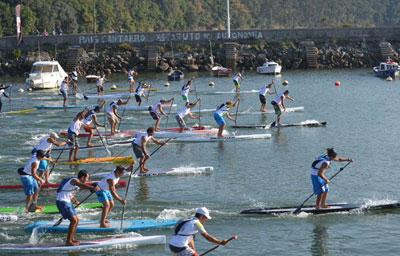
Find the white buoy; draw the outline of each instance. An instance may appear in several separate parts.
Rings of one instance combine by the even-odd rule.
[[[32,90],[32,88],[28,88],[28,91],[31,92]]]
[[[210,80],[209,85],[210,87],[215,86],[215,83],[211,81]]]
[[[164,85],[165,87],[169,87],[170,85],[169,81],[168,83],[167,81]]]
[[[388,81],[392,81],[394,79],[390,76],[389,76],[384,80]]]
[[[112,90],[118,89],[117,88],[117,87],[114,83],[110,88]]]
[[[19,91],[17,92],[23,93],[24,91],[25,90],[21,88],[17,90]]]

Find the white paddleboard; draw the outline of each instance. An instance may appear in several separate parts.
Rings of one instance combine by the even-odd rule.
[[[271,134],[252,134],[248,135],[237,135],[221,137],[222,138],[214,137],[205,137],[207,136],[199,137],[186,137],[174,139],[173,142],[182,143],[187,143],[208,142],[229,141],[245,140],[258,139],[267,139],[271,138]]]
[[[14,215],[0,215],[0,222],[13,222],[18,220],[18,216]]]
[[[250,109],[246,111],[242,111],[238,112],[238,115],[252,115],[269,114],[273,114],[274,112],[274,110],[273,109],[269,109],[265,112],[257,111],[253,111]],[[304,107],[302,106],[298,107],[294,107],[288,108],[287,107],[285,113],[297,112],[301,112],[304,111]],[[215,112],[215,109],[201,109],[200,112],[202,113],[206,113]],[[196,113],[195,109],[191,112]]]
[[[84,97],[86,100],[91,99],[113,99],[126,98],[130,98],[128,97],[134,98],[135,93],[114,93],[116,94],[112,94],[96,95],[84,95]]]
[[[236,91],[232,90],[233,91],[215,91],[203,92],[199,92],[199,94],[214,95],[232,94],[236,94]],[[240,91],[240,94],[248,94],[256,93],[260,92],[257,90],[247,90],[245,91]]]
[[[138,245],[161,244],[166,244],[166,238],[164,235],[154,236],[140,236],[117,236],[95,240],[91,240],[81,241],[81,244],[77,246],[67,246],[63,243],[43,244],[36,245],[26,244],[8,244],[0,246],[0,252],[39,252],[45,252],[49,251],[58,252],[63,251],[61,252],[77,251],[88,250],[98,248],[105,248],[109,247],[118,246],[119,249],[121,245]]]
[[[151,176],[172,175],[194,175],[211,173],[213,171],[213,167],[212,166],[209,166],[205,167],[182,167],[166,169],[151,169],[146,173],[141,173],[139,172],[134,175],[136,177]]]
[[[141,106],[122,106],[118,108],[123,111],[125,110],[126,111],[148,111],[150,106],[148,105],[145,105]],[[163,108],[168,108],[171,106],[167,104],[168,105],[163,105]],[[176,108],[177,104],[172,104],[172,108]]]

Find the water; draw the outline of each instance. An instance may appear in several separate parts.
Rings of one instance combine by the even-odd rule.
[[[309,177],[310,165],[314,158],[328,147],[334,146],[339,155],[353,158],[354,162],[334,179],[328,201],[355,203],[388,201],[399,199],[400,193],[396,182],[400,177],[397,167],[399,161],[397,136],[400,123],[397,112],[399,104],[400,81],[389,82],[373,77],[369,70],[302,71],[285,72],[281,77],[275,77],[278,91],[284,88],[280,85],[283,80],[290,80],[288,88],[295,101],[288,102],[287,106],[305,106],[304,112],[284,115],[282,121],[289,123],[313,119],[329,122],[326,128],[289,128],[278,131],[250,130],[237,130],[238,134],[271,132],[272,136],[270,140],[255,140],[219,143],[187,144],[171,144],[163,148],[152,157],[149,167],[214,166],[214,172],[210,175],[158,177],[133,179],[130,190],[126,218],[148,217],[153,218],[158,216],[170,218],[189,216],[196,207],[207,206],[214,218],[206,224],[206,230],[220,238],[227,238],[235,234],[239,236],[238,240],[214,251],[213,255],[398,255],[399,247],[397,238],[400,234],[398,212],[333,214],[323,216],[275,217],[276,218],[238,215],[241,210],[258,207],[298,206],[311,192]],[[59,111],[45,111],[41,110],[29,115],[1,117],[0,124],[2,135],[0,153],[1,184],[19,184],[16,169],[27,161],[32,146],[51,129],[56,131],[67,128],[77,110]],[[30,236],[22,228],[31,221],[59,219],[59,216],[29,216],[21,216],[19,223],[2,223],[0,231],[0,243],[20,243],[29,241]],[[18,84],[12,94],[16,98],[12,103],[12,108],[26,108],[42,104],[61,105],[61,98],[54,92],[17,93],[16,88],[22,84],[20,80],[2,80]],[[203,74],[188,74],[196,77],[195,82],[198,91],[231,91],[232,85],[230,78],[216,78]],[[114,255],[169,255],[165,246],[146,246],[107,252]],[[149,116],[126,111],[121,130],[145,128],[153,123]],[[23,206],[24,195],[21,191],[1,191],[1,206]],[[257,89],[263,84],[270,81],[271,77],[246,72],[242,90]],[[145,77],[163,92],[178,90],[184,82],[172,82],[170,88],[163,88],[165,76],[161,74],[149,74]],[[212,108],[233,97],[233,95],[202,95],[202,108]],[[259,105],[257,94],[243,94],[240,110],[259,110]],[[262,116],[244,115],[239,117],[238,124],[259,124],[273,121],[273,115]],[[60,166],[55,169],[57,179],[75,173],[78,169],[71,169],[67,166]],[[162,97],[175,96],[175,102],[183,105],[178,93],[152,93],[150,102]],[[199,253],[213,246],[198,235],[196,242]],[[40,202],[54,203],[54,190],[41,193]],[[105,164],[81,167],[92,171],[112,169],[112,165]],[[107,155],[103,149],[82,153],[81,157]],[[129,148],[111,148],[113,154],[127,155],[132,153]],[[63,241],[65,234],[47,235],[44,241]],[[123,75],[109,78],[116,84],[127,84]],[[171,234],[172,230],[143,231],[142,234]],[[215,124],[210,114],[203,114],[202,124]],[[95,212],[81,214],[82,219],[94,219],[100,216]],[[83,92],[94,92],[95,85],[80,84]],[[118,202],[112,216],[118,219],[122,208]],[[343,165],[336,162],[327,175],[331,175]],[[103,255],[103,252],[85,252],[78,255]],[[39,100],[38,97],[59,98],[59,101]],[[8,111],[8,100],[4,99],[3,111]],[[215,88],[208,87],[209,81],[215,81]],[[77,104],[93,104],[94,102],[76,101]],[[342,81],[340,87],[333,86],[336,80]],[[172,117],[168,125],[176,126],[175,121]],[[190,96],[193,100],[196,94],[192,92]],[[80,238],[98,237],[85,235]]]

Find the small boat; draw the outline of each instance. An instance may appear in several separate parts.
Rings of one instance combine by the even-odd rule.
[[[96,82],[99,77],[100,76],[94,75],[88,75],[84,78],[86,78],[86,82],[89,83],[96,83]]]
[[[258,129],[256,128],[265,129],[277,128],[296,127],[323,127],[327,125],[327,122],[321,122],[314,120],[309,120],[298,123],[284,124],[282,124],[278,126],[275,125],[275,121],[270,124],[262,125],[264,124],[256,125],[235,125],[231,126],[232,128],[241,129],[239,128],[250,129]]]
[[[232,71],[232,69],[223,67],[221,66],[214,66],[212,69],[212,71],[213,75],[219,77],[221,76],[226,77],[231,75]]]
[[[68,75],[57,61],[38,61],[33,64],[29,77],[28,77],[25,82],[27,86],[35,90],[44,89],[54,89],[59,88],[61,84],[64,79]]]
[[[115,232],[119,231],[126,232],[134,232],[144,230],[166,228],[170,228],[175,226],[178,221],[174,219],[168,220],[146,219],[125,219],[123,223],[122,230],[120,229],[121,221],[119,220],[110,220],[111,227],[107,228],[100,228],[99,220],[81,220],[77,228],[77,233],[98,232]],[[25,231],[30,232],[35,229],[39,232],[61,232],[65,233],[68,232],[69,225],[69,221],[65,221],[57,226],[53,226],[55,221],[37,221],[26,226]]]
[[[73,246],[66,246],[65,242],[51,243],[42,243],[38,245],[28,244],[4,244],[0,246],[0,252],[12,252],[20,254],[20,253],[37,252],[68,252],[79,251],[108,248],[117,246],[120,250],[122,245],[129,246],[145,245],[156,244],[166,244],[166,235],[150,236],[142,236],[138,234],[129,234],[127,235],[125,234],[93,240],[82,240],[79,245]]]
[[[397,201],[395,202],[386,203],[370,205],[358,204],[330,204],[328,208],[316,209],[315,206],[305,206],[301,208],[301,212],[309,213],[314,214],[322,214],[342,212],[348,212],[354,210],[370,211],[374,210],[378,210],[393,209],[400,208],[400,202]],[[292,214],[296,211],[299,206],[291,206],[293,207],[271,208],[260,208],[244,210],[239,213],[242,214],[251,214],[268,215],[273,216],[285,214]]]
[[[14,222],[18,220],[18,216],[14,215],[0,215],[0,222]]]
[[[1,207],[0,209],[0,213],[5,214],[25,214],[25,207]],[[34,212],[37,214],[58,214],[59,212],[58,208],[54,205],[45,205],[41,211]],[[102,208],[103,205],[100,203],[85,203],[81,205],[77,209],[81,210],[94,209]]]
[[[276,74],[280,74],[281,72],[282,66],[275,62],[271,61],[267,61],[261,66],[257,67],[257,73],[264,74],[272,74],[272,75]]]
[[[244,140],[263,139],[267,139],[271,138],[271,134],[251,134],[249,135],[236,135],[220,137],[209,137],[205,136],[197,137],[191,136],[193,137],[186,137],[174,139],[173,142],[182,143],[190,143],[211,142],[222,142],[233,141]]]
[[[170,81],[179,81],[183,79],[184,77],[184,73],[182,71],[178,70],[173,70],[169,72],[167,76],[169,82]]]
[[[398,63],[390,60],[386,62],[381,62],[379,66],[377,66],[373,67],[373,71],[375,75],[376,76],[382,78],[386,78],[390,77],[394,79],[395,79],[395,77],[399,76],[400,72],[400,67]]]

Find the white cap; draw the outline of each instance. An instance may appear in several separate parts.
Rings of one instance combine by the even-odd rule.
[[[208,219],[212,219],[209,213],[209,210],[205,207],[200,207],[202,208],[197,208],[196,210],[196,214],[200,214],[204,216]]]
[[[54,137],[56,139],[60,138],[59,137],[57,133],[53,132],[52,131],[49,135],[52,137]]]

